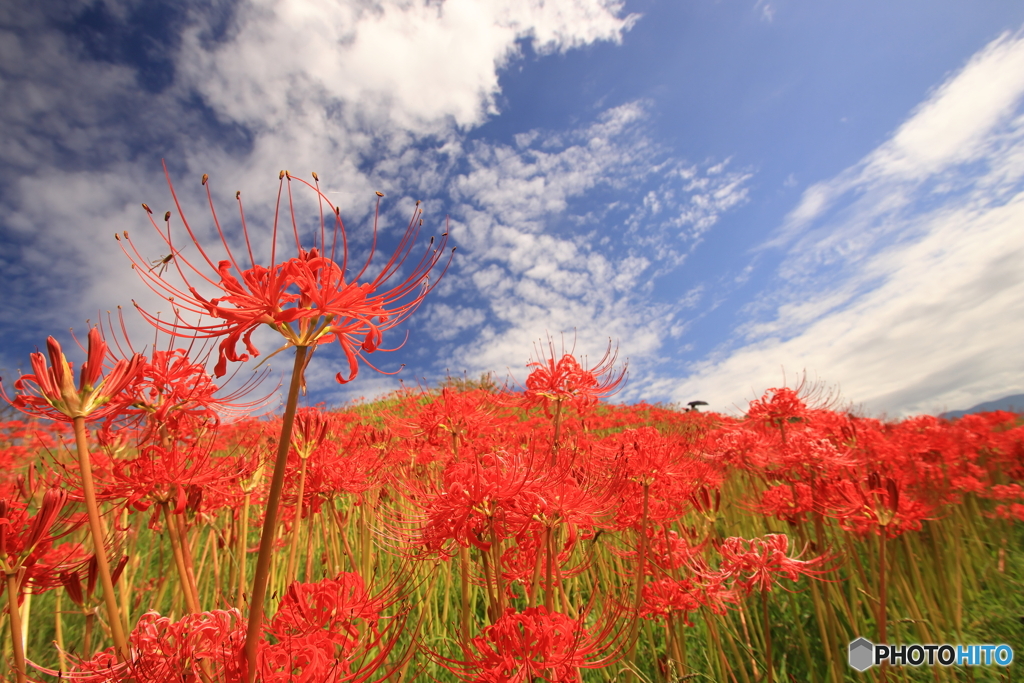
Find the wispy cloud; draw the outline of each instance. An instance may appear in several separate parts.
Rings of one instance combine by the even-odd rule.
[[[786,247],[773,286],[747,308],[748,321],[736,328],[733,341],[691,368],[691,375],[669,391],[677,401],[700,397],[722,408],[744,405],[767,387],[781,384],[783,369],[791,377],[803,370],[840,386],[843,396],[870,411],[894,414],[941,411],[1024,390],[1024,357],[1018,352],[1024,331],[1024,273],[1019,266],[1024,255],[1024,77],[1024,34],[1005,34],[980,51],[930,95],[884,144],[835,178],[810,186],[766,248]]]
[[[449,368],[473,372],[522,367],[537,339],[564,331],[576,339],[576,352],[600,359],[611,337],[643,376],[644,359],[657,355],[666,340],[679,335],[682,312],[692,307],[700,289],[679,301],[658,304],[652,296],[655,278],[673,272],[723,214],[746,201],[749,173],[731,170],[726,161],[698,166],[684,162],[648,136],[646,104],[634,101],[603,112],[590,124],[562,132],[529,131],[518,135],[514,145],[477,143],[468,154],[469,170],[454,180],[452,194],[456,201],[454,233],[463,248],[451,288],[466,304],[458,309],[435,307],[427,325],[439,341],[454,340],[440,354]]]
[[[98,2],[55,17],[44,4],[6,3],[0,10],[0,128],[0,210],[5,247],[0,262],[11,288],[0,303],[0,320],[9,338],[65,327],[117,304],[129,305],[127,291],[154,308],[111,238],[114,232],[130,230],[156,258],[160,245],[146,241],[149,232],[138,204],[147,200],[160,212],[168,201],[158,162],[165,155],[187,206],[202,207],[197,178],[208,172],[225,199],[241,188],[254,217],[270,212],[279,168],[316,169],[351,223],[366,220],[375,189],[398,190],[398,209],[405,212],[405,193],[443,193],[452,165],[462,156],[462,133],[497,112],[498,76],[529,42],[537,53],[563,52],[599,41],[619,42],[638,17],[624,15],[621,3],[598,0],[421,3],[401,0],[343,3],[313,0],[256,0],[234,4],[174,4],[175,19],[153,30],[145,3]],[[121,54],[138,45],[148,56],[148,66]],[[252,227],[259,242],[266,243],[267,221],[254,221]],[[105,29],[100,41],[82,28],[84,19]],[[202,238],[214,235],[208,220],[197,223]],[[17,365],[15,358],[0,358],[0,365]],[[401,220],[387,214],[383,226]]]

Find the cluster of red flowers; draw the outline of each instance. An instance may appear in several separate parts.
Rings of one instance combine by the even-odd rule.
[[[842,558],[821,552],[802,560],[782,533],[751,539],[715,536],[713,525],[722,505],[741,503],[795,526],[812,519],[831,520],[857,534],[895,534],[911,531],[969,494],[995,499],[994,515],[1008,516],[1021,509],[1024,431],[1014,415],[997,413],[949,422],[924,417],[891,424],[808,407],[791,396],[775,411],[770,393],[742,419],[642,406],[612,412],[582,404],[562,415],[564,446],[550,460],[551,415],[512,407],[526,395],[450,387],[431,395],[408,390],[393,397],[383,423],[364,423],[356,412],[331,413],[305,408],[297,416],[285,488],[285,526],[290,529],[313,516],[328,515],[344,533],[349,516],[337,502],[347,499],[364,508],[404,562],[460,562],[466,550],[468,576],[488,601],[488,622],[462,635],[459,658],[436,649],[433,658],[465,680],[577,680],[579,669],[606,665],[624,653],[628,619],[641,617],[691,625],[702,610],[720,614],[737,607],[749,594],[770,591],[780,579],[823,578]],[[96,454],[99,497],[131,512],[155,507],[151,527],[176,527],[183,555],[200,525],[226,511],[237,521],[242,503],[252,492],[255,510],[266,493],[252,456],[273,432],[264,421],[244,420],[196,430],[190,439],[173,427],[169,444],[148,421],[133,420],[135,447],[113,440]],[[350,680],[355,673],[395,666],[396,627],[378,629],[381,620],[396,619],[394,595],[370,597],[357,573],[330,580],[291,584],[268,623],[258,651],[259,680]],[[221,681],[240,675],[243,634],[237,611],[202,612],[199,606],[175,623],[155,614],[145,614],[128,640],[133,659],[118,663],[113,649],[78,664],[81,680],[111,680],[111,667],[138,680],[157,680],[168,671],[193,671],[200,680],[215,666]],[[82,585],[88,569],[78,543],[66,562],[45,563],[54,535],[47,523],[62,508],[54,492],[32,516],[11,481],[0,533],[9,566],[37,567],[33,591]],[[580,605],[567,586],[570,578],[585,570],[599,545],[632,566],[607,586],[593,586],[595,598]],[[722,489],[729,476],[741,471],[764,479],[765,487],[750,501],[723,501]],[[36,447],[44,437],[10,427],[9,435]],[[637,419],[663,426],[621,429]],[[75,469],[66,465],[64,486],[74,483]],[[593,626],[618,622],[619,629]],[[77,515],[61,524],[80,524]]]

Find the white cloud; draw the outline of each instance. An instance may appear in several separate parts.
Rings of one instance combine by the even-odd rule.
[[[620,17],[621,3],[580,0],[549,2],[537,0],[415,2],[407,0],[391,0],[375,3],[340,3],[327,0],[263,0],[247,3],[238,13],[231,40],[211,51],[203,48],[199,26],[188,34],[182,66],[218,112],[232,119],[271,129],[291,125],[297,112],[308,116],[329,102],[343,103],[342,116],[361,125],[383,115],[397,127],[424,132],[433,130],[449,117],[462,127],[478,125],[485,115],[496,112],[494,99],[499,90],[497,73],[518,51],[518,40],[530,40],[539,52],[563,51],[598,41],[618,41],[638,17]]]
[[[166,35],[154,46],[174,76],[167,86],[154,92],[142,87],[143,72],[108,55],[94,58],[78,36],[61,28],[84,7],[71,8],[58,27],[41,5],[10,3],[0,10],[0,128],[0,204],[3,226],[19,239],[0,259],[5,275],[20,276],[0,306],[0,319],[8,326],[61,329],[135,297],[155,308],[111,238],[114,231],[130,230],[148,258],[162,254],[138,205],[145,200],[158,212],[170,207],[157,160],[166,152],[175,182],[203,240],[216,237],[197,186],[200,175],[209,172],[222,216],[230,213],[233,192],[242,189],[258,249],[267,249],[268,225],[280,167],[318,171],[350,225],[363,227],[372,209],[373,190],[397,191],[400,205],[405,192],[442,194],[452,163],[463,155],[458,130],[477,125],[495,111],[499,71],[516,57],[523,40],[542,53],[564,51],[599,41],[618,42],[638,17],[622,15],[622,4],[611,0],[395,1],[257,0],[236,4],[227,26],[219,28],[207,2],[179,9],[187,15],[181,35]],[[98,3],[114,23],[131,21],[136,3]],[[146,326],[128,317],[136,335],[146,335]],[[382,227],[398,221],[386,213]]]
[[[778,246],[801,232],[813,221],[819,218],[840,198],[854,190],[861,191],[894,183],[901,185],[916,185],[953,166],[985,159],[994,152],[993,145],[1001,145],[996,128],[1015,113],[1024,89],[1024,33],[1005,33],[973,56],[964,67],[935,90],[898,129],[891,138],[858,163],[835,178],[812,186],[805,192],[801,201],[787,218],[778,238],[767,245]],[[893,208],[907,201],[905,197],[889,191],[887,198]]]
[[[1019,349],[1024,332],[1024,230],[1024,112],[1024,34],[1000,36],[933,92],[884,144],[835,178],[810,187],[769,246],[791,245],[780,266],[776,285],[747,310],[753,318],[736,329],[733,341],[691,368],[691,374],[675,387],[662,385],[675,400],[705,399],[719,409],[741,407],[768,387],[781,385],[784,370],[790,378],[804,370],[841,387],[842,396],[869,411],[899,415],[952,409],[1024,390],[1024,358]]]
[[[534,342],[548,333],[576,335],[577,352],[598,360],[612,337],[620,346],[621,355],[636,359],[656,355],[663,341],[680,332],[679,312],[692,306],[696,291],[673,303],[652,304],[653,278],[678,266],[722,214],[745,201],[747,173],[733,172],[726,161],[699,167],[678,160],[646,136],[646,104],[634,101],[605,111],[593,123],[559,133],[532,130],[515,136],[515,146],[476,143],[467,157],[471,168],[453,182],[453,197],[462,203],[454,210],[458,221],[452,231],[460,245],[456,290],[489,312],[487,319],[465,327],[476,332],[472,341],[446,347],[443,355],[448,366],[473,373],[508,367],[520,374]],[[455,338],[448,327],[430,326],[439,342]]]

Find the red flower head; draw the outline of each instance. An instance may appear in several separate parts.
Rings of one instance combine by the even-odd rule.
[[[175,307],[175,321],[165,321],[141,309],[144,316],[159,329],[173,335],[192,338],[221,338],[215,376],[224,376],[227,361],[245,361],[260,354],[250,338],[259,325],[267,325],[281,334],[287,342],[274,353],[291,346],[310,347],[338,340],[349,364],[347,376],[339,372],[335,378],[342,383],[353,380],[358,372],[358,359],[379,349],[384,333],[410,316],[441,278],[430,281],[430,274],[443,256],[448,233],[444,233],[437,249],[428,248],[403,282],[386,291],[380,289],[404,264],[413,247],[422,222],[418,204],[398,248],[378,275],[370,281],[358,283],[371,263],[376,244],[376,216],[370,257],[356,275],[348,279],[348,244],[339,211],[314,184],[292,177],[287,170],[281,172],[271,243],[270,266],[256,264],[239,193],[236,193],[250,265],[246,268],[232,254],[213,206],[207,176],[203,176],[214,222],[228,257],[215,263],[199,241],[183,212],[164,166],[177,211],[190,239],[213,274],[205,274],[180,255],[185,247],[171,240],[171,212],[165,213],[166,227],[161,229],[152,218],[152,211],[143,203],[152,224],[166,244],[184,289],[164,279],[163,268],[155,272],[126,236],[122,246],[136,270],[151,289]],[[293,180],[313,190],[320,206],[320,246],[306,251],[300,243],[292,187]],[[278,263],[276,247],[281,198],[286,191],[297,255]],[[187,273],[219,291],[221,296],[207,298],[190,282]],[[333,223],[333,239],[328,256],[326,241],[325,205]],[[180,318],[181,312],[214,318],[210,323],[189,323]],[[245,353],[237,352],[239,342],[245,345]]]
[[[41,504],[34,516],[29,516],[24,504],[8,498],[0,498],[0,568],[9,573],[16,573],[23,567],[30,567],[49,550],[54,538],[64,534],[52,534],[51,529],[58,518],[68,499],[67,491],[54,486],[44,493]]]
[[[68,422],[78,417],[100,419],[120,409],[119,405],[110,401],[135,380],[145,358],[137,354],[129,360],[119,359],[104,379],[102,372],[109,350],[99,329],[94,327],[89,330],[87,360],[81,365],[78,388],[74,385],[72,367],[65,357],[58,341],[52,337],[47,338],[47,348],[50,361],[48,368],[44,354],[36,352],[30,355],[34,373],[21,376],[15,383],[15,388],[20,394],[12,401],[2,392],[3,397],[17,409],[27,414]]]
[[[291,441],[291,446],[301,459],[308,459],[325,439],[329,425],[329,416],[318,408],[305,408],[298,411],[295,418],[295,425]]]
[[[572,353],[565,353],[556,362],[553,342],[549,339],[549,355],[541,351],[538,360],[529,362],[526,367],[533,369],[526,381],[525,404],[530,405],[544,404],[546,410],[551,403],[571,402],[579,411],[595,405],[599,400],[615,393],[625,378],[627,369],[625,365],[618,373],[613,372],[618,352],[613,353],[610,339],[608,349],[595,367],[588,369],[582,367]]]
[[[240,656],[245,633],[238,611],[233,609],[189,614],[177,622],[151,611],[142,616],[129,637],[131,657],[130,661],[118,661],[112,648],[102,651],[88,660],[77,660],[72,671],[60,675],[62,679],[84,683],[154,683],[168,681],[217,681],[221,683],[241,683],[244,679],[244,663]],[[58,672],[40,668],[45,673],[56,676]]]
[[[757,538],[749,540],[737,537],[731,537],[724,540],[719,547],[722,560],[718,571],[723,575],[733,578],[746,593],[769,590],[781,576],[796,582],[800,575],[816,576],[832,570],[816,568],[829,559],[825,556],[806,561],[788,557],[789,539],[785,534],[769,534],[762,538]]]
[[[290,683],[302,681],[321,683],[339,683],[365,681],[372,674],[383,680],[388,677],[387,670],[398,666],[387,662],[392,658],[400,662],[402,657],[392,654],[404,627],[405,616],[383,617],[382,611],[396,604],[397,596],[369,595],[359,574],[345,573],[334,579],[325,579],[317,583],[294,583],[290,585],[267,631],[273,638],[273,644],[264,641],[261,645],[259,660],[260,680],[264,683]],[[380,621],[387,622],[383,629],[378,626]]]

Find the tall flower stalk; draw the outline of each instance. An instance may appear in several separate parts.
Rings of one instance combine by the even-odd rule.
[[[99,329],[94,327],[89,330],[87,360],[81,364],[78,387],[74,385],[72,369],[56,339],[50,336],[46,342],[50,364],[42,353],[33,353],[30,358],[34,374],[24,375],[15,382],[15,389],[20,392],[10,404],[27,414],[73,424],[90,532],[94,542],[96,562],[112,636],[119,657],[126,659],[129,655],[126,636],[113,587],[113,581],[104,544],[105,537],[96,496],[85,421],[102,419],[118,408],[115,398],[134,382],[145,360],[140,354],[116,362],[104,378],[103,367],[108,358],[108,348]]]
[[[430,275],[446,253],[447,231],[435,249],[433,240],[405,280],[388,290],[382,288],[403,266],[415,244],[422,222],[419,202],[395,253],[373,280],[359,282],[370,266],[376,246],[380,199],[384,195],[378,192],[371,253],[363,267],[349,280],[347,235],[338,210],[320,190],[315,172],[312,183],[294,177],[287,171],[281,171],[272,233],[269,267],[256,262],[239,191],[236,195],[249,264],[246,268],[232,254],[214,206],[207,175],[202,176],[214,224],[227,257],[215,263],[201,243],[185,216],[165,165],[164,169],[178,215],[190,240],[214,275],[207,275],[180,255],[184,246],[174,240],[171,228],[172,212],[166,212],[164,229],[152,219],[153,211],[143,204],[153,226],[174,256],[174,269],[184,286],[169,283],[161,270],[155,273],[125,234],[121,245],[137,272],[154,292],[171,302],[175,312],[174,321],[166,321],[139,308],[145,318],[157,328],[172,335],[194,338],[221,339],[215,376],[225,375],[227,361],[246,361],[260,354],[250,337],[263,324],[280,333],[286,341],[269,356],[294,346],[295,356],[268,497],[252,589],[245,648],[248,681],[254,680],[257,654],[287,460],[299,392],[304,386],[304,371],[317,345],[338,341],[347,361],[347,373],[337,372],[336,381],[346,384],[357,376],[359,358],[372,367],[363,355],[382,350],[383,333],[407,319],[442,278],[452,257],[440,275],[431,281]],[[320,209],[318,245],[306,251],[301,243],[291,183],[297,182],[314,192]],[[277,262],[278,225],[285,195],[297,254],[285,260]],[[205,298],[189,280],[199,278],[222,295]],[[188,323],[183,315],[206,316],[210,322]],[[328,220],[333,224],[330,251],[327,246]],[[245,346],[245,352],[238,353],[238,344]]]

